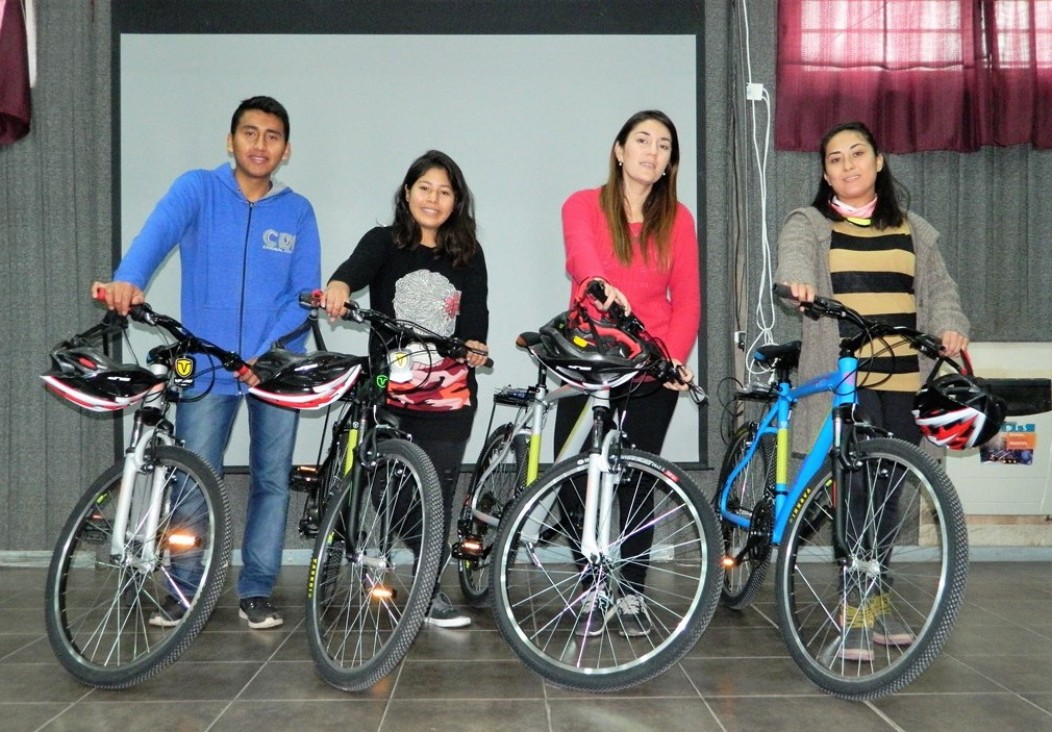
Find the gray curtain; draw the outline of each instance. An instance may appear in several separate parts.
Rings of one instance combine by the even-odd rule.
[[[0,310],[0,351],[3,363],[0,400],[0,549],[11,552],[45,549],[51,545],[74,502],[112,457],[112,421],[86,415],[47,393],[37,375],[47,368],[47,351],[56,342],[93,323],[101,313],[87,298],[90,278],[109,274],[111,265],[109,3],[101,2],[36,2],[38,80],[32,92],[33,116],[30,135],[12,145],[0,149],[0,291],[4,305]]]

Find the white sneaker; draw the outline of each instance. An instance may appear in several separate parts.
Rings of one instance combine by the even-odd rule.
[[[608,595],[603,587],[593,587],[585,593],[581,602],[575,634],[580,637],[595,637],[600,635],[605,631],[606,623],[615,611]]]
[[[432,602],[424,623],[432,626],[446,628],[455,628],[468,626],[472,622],[470,617],[454,607],[449,597],[443,592],[439,592],[433,597]]]
[[[644,597],[640,594],[632,593],[621,597],[617,604],[618,630],[619,634],[626,637],[636,637],[649,635],[652,628],[652,621],[648,611]]]

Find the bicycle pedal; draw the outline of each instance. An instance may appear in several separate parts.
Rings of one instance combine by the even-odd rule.
[[[316,537],[319,531],[319,526],[317,522],[306,518],[300,520],[298,528],[300,536],[304,538],[312,538]]]
[[[452,556],[456,559],[474,559],[481,558],[484,554],[484,547],[481,538],[474,536],[467,536],[462,540],[454,544],[451,550]]]
[[[289,490],[296,492],[313,493],[320,482],[319,472],[317,466],[311,465],[301,465],[292,467],[289,476]]]
[[[87,520],[80,538],[82,543],[93,544],[103,544],[108,540],[109,532],[103,525],[108,523],[105,516],[101,514],[92,514]]]

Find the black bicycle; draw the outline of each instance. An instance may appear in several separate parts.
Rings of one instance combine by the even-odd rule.
[[[262,399],[297,409],[338,408],[329,438],[321,443],[317,464],[293,467],[291,487],[306,494],[299,530],[302,536],[315,538],[307,585],[306,624],[311,654],[321,675],[332,686],[348,691],[366,690],[390,673],[404,657],[420,628],[429,604],[449,526],[444,526],[439,478],[427,454],[397,425],[397,419],[386,407],[392,372],[433,351],[460,358],[470,349],[459,339],[441,336],[413,323],[347,302],[345,320],[367,324],[384,341],[386,353],[362,357],[327,352],[318,323],[319,292],[300,296],[310,314],[304,327],[310,329],[320,350],[302,357],[285,351],[280,344],[297,334],[290,334],[254,365],[264,378],[251,392]]]

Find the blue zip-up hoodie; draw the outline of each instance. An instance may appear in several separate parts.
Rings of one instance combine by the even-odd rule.
[[[143,290],[169,252],[178,244],[180,251],[181,283],[181,320],[193,333],[228,350],[236,351],[246,360],[260,356],[277,339],[303,324],[306,313],[298,303],[298,293],[320,287],[320,243],[315,215],[308,200],[275,180],[267,196],[252,204],[242,194],[229,163],[212,170],[193,170],[180,176],[153,210],[114,274],[114,280],[131,282]],[[238,394],[247,390],[233,375],[219,367],[214,373],[215,383],[204,371],[203,357],[197,356],[198,390],[212,385],[213,393]],[[301,351],[306,336],[288,346]]]

